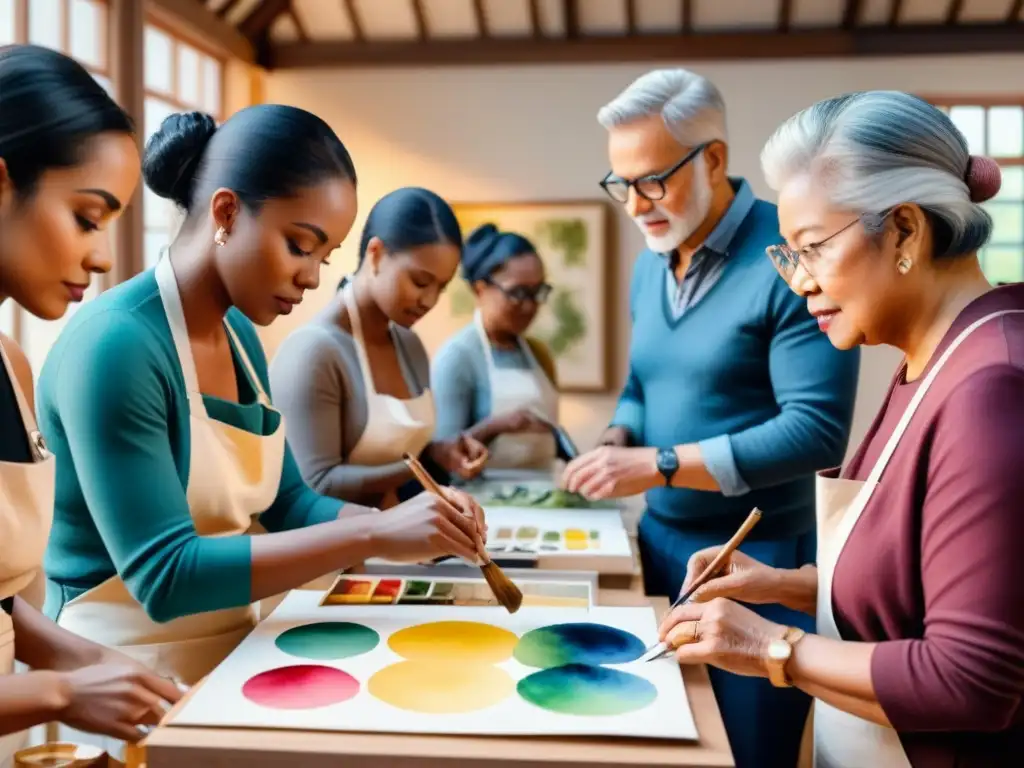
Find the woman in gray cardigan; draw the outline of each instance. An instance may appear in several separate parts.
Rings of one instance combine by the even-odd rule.
[[[360,242],[359,265],[354,277],[344,279],[335,298],[306,325],[292,333],[280,347],[269,370],[275,402],[285,417],[287,436],[306,482],[320,493],[384,509],[398,502],[401,488],[413,478],[401,458],[405,452],[415,455],[436,475],[451,473],[467,479],[476,475],[487,453],[482,443],[463,433],[435,443],[435,421],[428,354],[411,326],[433,308],[461,262],[462,234],[451,207],[433,192],[419,188],[402,188],[382,198],[371,210]]]

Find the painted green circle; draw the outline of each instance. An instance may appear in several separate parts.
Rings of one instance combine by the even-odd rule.
[[[290,628],[277,637],[275,643],[279,649],[288,654],[300,658],[320,660],[334,660],[354,657],[370,651],[378,645],[380,638],[376,631],[363,625],[347,622],[321,622]]]
[[[517,685],[517,691],[524,700],[543,709],[561,714],[583,716],[609,716],[622,715],[640,710],[651,704],[657,697],[657,690],[653,684],[644,678],[612,668],[579,664],[569,664],[562,666],[540,670],[520,680]]]

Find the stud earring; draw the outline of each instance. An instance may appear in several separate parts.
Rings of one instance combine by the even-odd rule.
[[[219,227],[215,235],[214,240],[215,244],[219,247],[223,247],[226,243],[227,239],[227,233],[224,227]]]
[[[912,260],[907,257],[903,257],[898,261],[896,266],[899,273],[904,275],[908,273],[912,266]]]

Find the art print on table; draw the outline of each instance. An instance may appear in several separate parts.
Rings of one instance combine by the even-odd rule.
[[[173,726],[239,727],[434,734],[604,736],[689,740],[698,738],[679,667],[671,658],[651,663],[638,662],[645,648],[657,639],[655,614],[651,608],[525,608],[513,616],[499,608],[449,606],[441,617],[435,608],[396,605],[381,609],[370,606],[322,605],[322,592],[296,590],[212,673],[169,724]]]

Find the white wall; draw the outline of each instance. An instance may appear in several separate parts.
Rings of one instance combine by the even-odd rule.
[[[308,297],[296,312],[265,330],[263,338],[270,355],[282,338],[328,300],[340,274],[351,269],[363,218],[376,199],[398,186],[421,184],[455,201],[512,201],[598,198],[603,194],[596,184],[607,170],[604,132],[595,121],[596,110],[649,65],[606,65],[589,66],[290,71],[270,74],[266,86],[266,101],[292,104],[318,113],[333,126],[352,152],[360,179],[360,219],[317,293]],[[900,89],[927,95],[1024,92],[1024,55],[1011,56],[902,58],[888,60],[763,62],[703,65],[693,67],[719,84],[729,106],[731,172],[747,176],[760,195],[768,194],[757,166],[759,150],[773,129],[789,115],[821,98],[855,90]],[[625,300],[633,259],[643,244],[638,230],[620,214],[616,229],[618,259],[611,277],[619,298],[613,307],[616,387],[625,375],[629,328]],[[854,446],[868,427],[899,358],[893,349],[865,350],[853,441]],[[581,446],[590,445],[606,423],[616,398],[610,395],[563,397],[563,420]],[[429,336],[429,317],[418,330],[432,351],[441,340]]]

